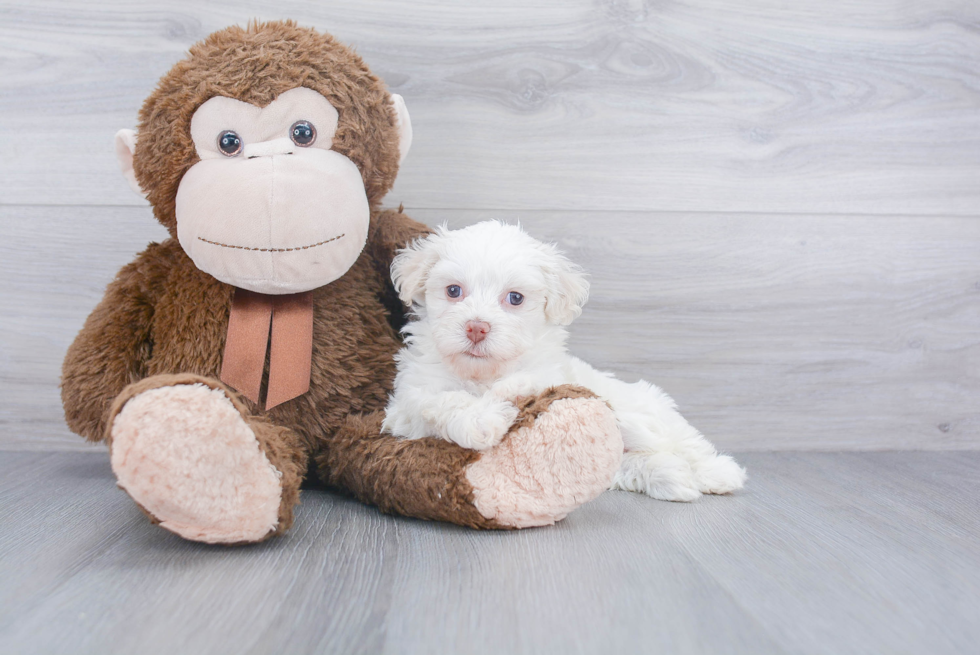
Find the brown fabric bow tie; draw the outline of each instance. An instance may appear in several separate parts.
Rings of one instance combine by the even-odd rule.
[[[313,321],[313,291],[284,295],[269,295],[236,288],[230,314],[220,379],[258,405],[260,400],[260,392],[267,348],[269,352],[269,374],[265,408],[269,410],[308,391],[310,385]]]

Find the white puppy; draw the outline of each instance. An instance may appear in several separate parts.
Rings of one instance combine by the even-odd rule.
[[[398,370],[394,391],[386,409],[385,430],[403,438],[439,437],[473,449],[487,449],[500,441],[519,413],[512,401],[565,383],[585,386],[611,405],[621,430],[626,451],[612,488],[643,492],[659,500],[692,501],[704,493],[727,493],[742,487],[747,474],[732,458],[718,454],[713,446],[677,412],[674,402],[662,390],[644,381],[627,384],[567,354],[565,327],[579,315],[588,295],[588,284],[581,269],[565,258],[555,247],[530,238],[520,227],[489,220],[454,232],[444,228],[401,251],[392,264],[392,278],[403,303],[413,306],[418,319],[404,327],[407,346],[396,355]]]

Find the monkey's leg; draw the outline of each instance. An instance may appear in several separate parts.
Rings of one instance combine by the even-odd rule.
[[[563,385],[521,403],[519,418],[503,441],[492,449],[480,452],[464,449],[451,442],[436,439],[402,440],[380,433],[382,412],[350,417],[316,457],[320,478],[350,491],[362,501],[377,505],[383,511],[426,519],[447,521],[476,528],[520,528],[552,524],[609,487],[619,466],[623,451],[623,442],[611,410],[587,390]]]
[[[216,380],[193,375],[156,375],[126,388],[116,400],[111,411],[108,430],[112,467],[120,485],[155,523],[187,539],[211,543],[243,543],[259,541],[290,528],[308,458],[297,436],[290,430],[251,415],[236,394]]]

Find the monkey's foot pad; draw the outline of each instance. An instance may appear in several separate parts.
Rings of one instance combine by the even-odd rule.
[[[138,394],[127,402],[112,423],[111,464],[120,486],[163,527],[189,540],[211,543],[234,543],[258,541],[276,529],[281,496],[280,474],[262,451],[253,432],[222,390],[209,388],[201,383],[157,388]]]
[[[529,425],[513,431],[497,446],[487,451],[467,469],[466,476],[474,489],[474,504],[483,516],[508,526],[521,528],[553,524],[581,505],[595,498],[609,487],[620,464],[623,452],[623,441],[613,413],[605,403],[594,398],[566,398],[555,401]]]

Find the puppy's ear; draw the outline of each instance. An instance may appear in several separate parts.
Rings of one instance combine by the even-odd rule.
[[[429,272],[439,259],[435,241],[439,236],[434,234],[416,240],[406,248],[399,251],[391,265],[391,275],[395,290],[406,307],[413,304],[424,305],[425,285]]]
[[[589,285],[583,270],[564,256],[553,246],[546,246],[545,262],[542,266],[548,286],[545,310],[545,315],[548,322],[560,325],[568,325],[581,314],[582,308],[588,299]]]

